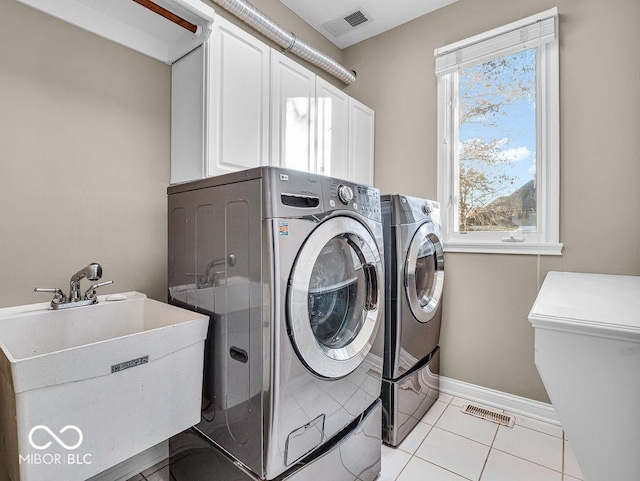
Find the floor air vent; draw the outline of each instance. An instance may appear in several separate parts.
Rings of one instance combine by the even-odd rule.
[[[358,8],[357,10],[325,23],[323,25],[334,37],[338,37],[365,23],[370,22],[372,19],[364,9]]]
[[[467,414],[499,424],[508,427],[513,427],[516,419],[512,416],[507,415],[493,411],[470,404],[466,404],[462,410],[463,413]]]

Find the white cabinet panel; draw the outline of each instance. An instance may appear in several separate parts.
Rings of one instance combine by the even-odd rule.
[[[183,182],[269,164],[270,47],[224,19],[217,17],[211,37],[205,44],[176,62],[172,67],[172,108],[171,183]]]
[[[173,184],[203,178],[204,174],[205,142],[204,138],[205,126],[205,62],[206,55],[205,46],[201,46],[173,64],[172,69],[171,146],[171,176],[169,181]]]
[[[207,128],[209,135],[207,157],[207,175],[211,176],[269,164],[269,88],[270,50],[268,46],[224,19],[217,18],[212,36],[208,44],[209,54],[209,124]]]
[[[172,68],[172,112],[171,183],[188,181],[265,165],[274,165],[341,178],[369,185],[373,185],[374,112],[299,64],[222,18],[216,18],[212,35],[207,43],[176,62]]]
[[[373,185],[374,177],[374,138],[375,116],[374,111],[363,104],[352,98],[349,98],[349,168],[350,172],[349,179],[355,182],[369,185]]]
[[[315,74],[273,49],[271,59],[271,164],[294,169],[312,172],[316,172],[315,154]]]
[[[316,160],[316,173],[339,178],[348,179],[349,175],[348,163],[349,147],[348,123],[349,113],[349,96],[345,93],[319,77],[316,77]]]

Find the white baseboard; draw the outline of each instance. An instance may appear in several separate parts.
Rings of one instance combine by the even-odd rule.
[[[151,467],[168,458],[169,454],[168,441],[165,441],[157,445],[132,457],[113,467],[91,478],[86,481],[125,481]]]
[[[440,392],[463,398],[497,408],[513,414],[526,416],[535,419],[555,425],[560,426],[560,422],[553,405],[502,392],[442,376],[440,378]]]

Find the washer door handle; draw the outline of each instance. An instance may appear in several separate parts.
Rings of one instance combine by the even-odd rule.
[[[365,275],[367,288],[367,292],[365,304],[364,310],[368,311],[376,310],[378,307],[378,285],[376,269],[375,265],[371,263],[363,264],[363,270]]]

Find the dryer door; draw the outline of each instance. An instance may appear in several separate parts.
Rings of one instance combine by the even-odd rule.
[[[378,305],[382,295],[382,265],[378,247],[374,238],[363,224],[352,217],[333,217],[320,224],[310,235],[299,252],[291,274],[288,291],[288,305],[287,320],[291,338],[301,361],[316,374],[328,378],[342,377],[356,369],[370,351],[382,319]]]
[[[415,233],[408,250],[405,267],[404,284],[409,306],[415,318],[420,322],[425,323],[431,320],[434,316],[441,300],[444,280],[444,265],[443,250],[434,225],[430,222],[422,225]]]

